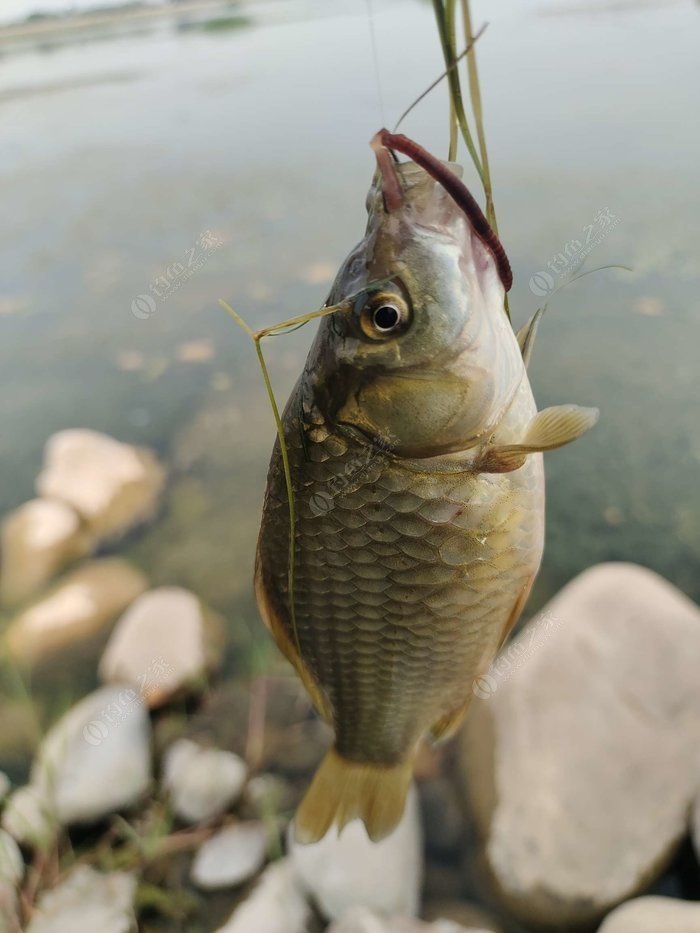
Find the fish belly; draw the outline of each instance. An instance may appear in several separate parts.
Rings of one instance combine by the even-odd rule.
[[[424,471],[413,463],[391,458],[390,453],[326,431],[322,424],[306,432],[304,442],[298,425],[292,424],[286,433],[295,492],[294,634],[289,611],[288,576],[289,520],[285,481],[277,448],[271,464],[258,552],[259,570],[266,597],[290,640],[299,646],[302,662],[327,701],[336,735],[336,749],[346,760],[388,764],[404,760],[424,733],[445,717],[462,709],[471,697],[474,678],[487,668],[523,603],[540,563],[543,543],[543,480],[541,456],[531,456],[520,470],[505,474]]]

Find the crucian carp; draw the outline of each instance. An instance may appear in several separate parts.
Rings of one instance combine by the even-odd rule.
[[[485,672],[520,615],[540,565],[544,533],[544,479],[542,453],[575,440],[597,421],[598,410],[565,405],[537,411],[526,370],[538,315],[516,335],[503,308],[513,276],[504,249],[462,181],[458,164],[441,162],[409,138],[382,130],[371,141],[378,165],[367,199],[368,220],[365,235],[341,266],[326,304],[338,309],[322,318],[305,366],[281,417],[288,477],[278,438],[270,465],[256,561],[256,595],[264,621],[301,678],[319,714],[333,727],[335,739],[298,810],[295,825],[298,840],[309,843],[359,817],[374,841],[391,832],[402,815],[417,748],[423,738],[443,739],[456,730],[469,704],[475,679]],[[290,537],[289,478],[294,494],[294,522]]]

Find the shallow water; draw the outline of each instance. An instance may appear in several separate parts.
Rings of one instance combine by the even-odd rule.
[[[368,140],[381,123],[390,124],[441,69],[429,2],[374,0],[374,29],[379,55],[376,70],[365,0],[290,0],[243,6],[251,26],[213,32],[160,23],[144,34],[20,53],[7,48],[0,73],[0,195],[5,221],[0,232],[0,512],[30,497],[46,437],[65,426],[89,426],[157,449],[174,471],[164,516],[156,526],[126,544],[155,582],[189,585],[229,618],[233,629],[248,647],[263,637],[249,591],[253,551],[273,427],[251,347],[216,304],[224,296],[256,326],[320,306],[338,262],[362,234],[364,196],[373,169]],[[510,306],[519,325],[544,301],[528,285],[574,239],[592,247],[586,267],[623,262],[634,272],[607,271],[584,278],[556,297],[540,331],[531,377],[541,406],[570,401],[602,408],[601,423],[584,441],[548,457],[548,538],[544,564],[532,608],[594,561],[625,558],[651,566],[700,600],[699,414],[697,383],[700,130],[694,119],[700,85],[700,9],[690,2],[594,3],[509,0],[497,6],[475,3],[475,22],[491,21],[478,47],[500,229],[517,277]],[[411,114],[403,129],[439,152],[446,144],[446,99],[442,88]],[[269,344],[269,356],[281,397],[290,389],[311,338],[311,327]],[[169,273],[172,283],[159,299],[149,286]]]

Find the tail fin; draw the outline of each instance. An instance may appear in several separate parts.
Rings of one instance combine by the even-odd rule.
[[[325,756],[297,812],[295,820],[295,837],[299,843],[308,844],[320,840],[334,824],[340,829],[358,816],[364,823],[370,838],[375,842],[387,835],[396,827],[402,817],[413,770],[413,759],[391,765],[353,762],[342,757],[332,748]]]

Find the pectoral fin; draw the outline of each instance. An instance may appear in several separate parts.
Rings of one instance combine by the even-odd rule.
[[[523,440],[517,444],[498,446],[487,448],[477,462],[476,469],[480,472],[509,472],[520,468],[530,453],[549,451],[565,445],[575,440],[596,424],[599,416],[599,410],[595,408],[585,408],[570,404],[547,408],[538,413],[529,424]]]
[[[539,308],[530,320],[518,330],[516,336],[521,352],[526,369],[528,367],[531,356],[535,338],[540,320],[544,312],[545,308]]]

